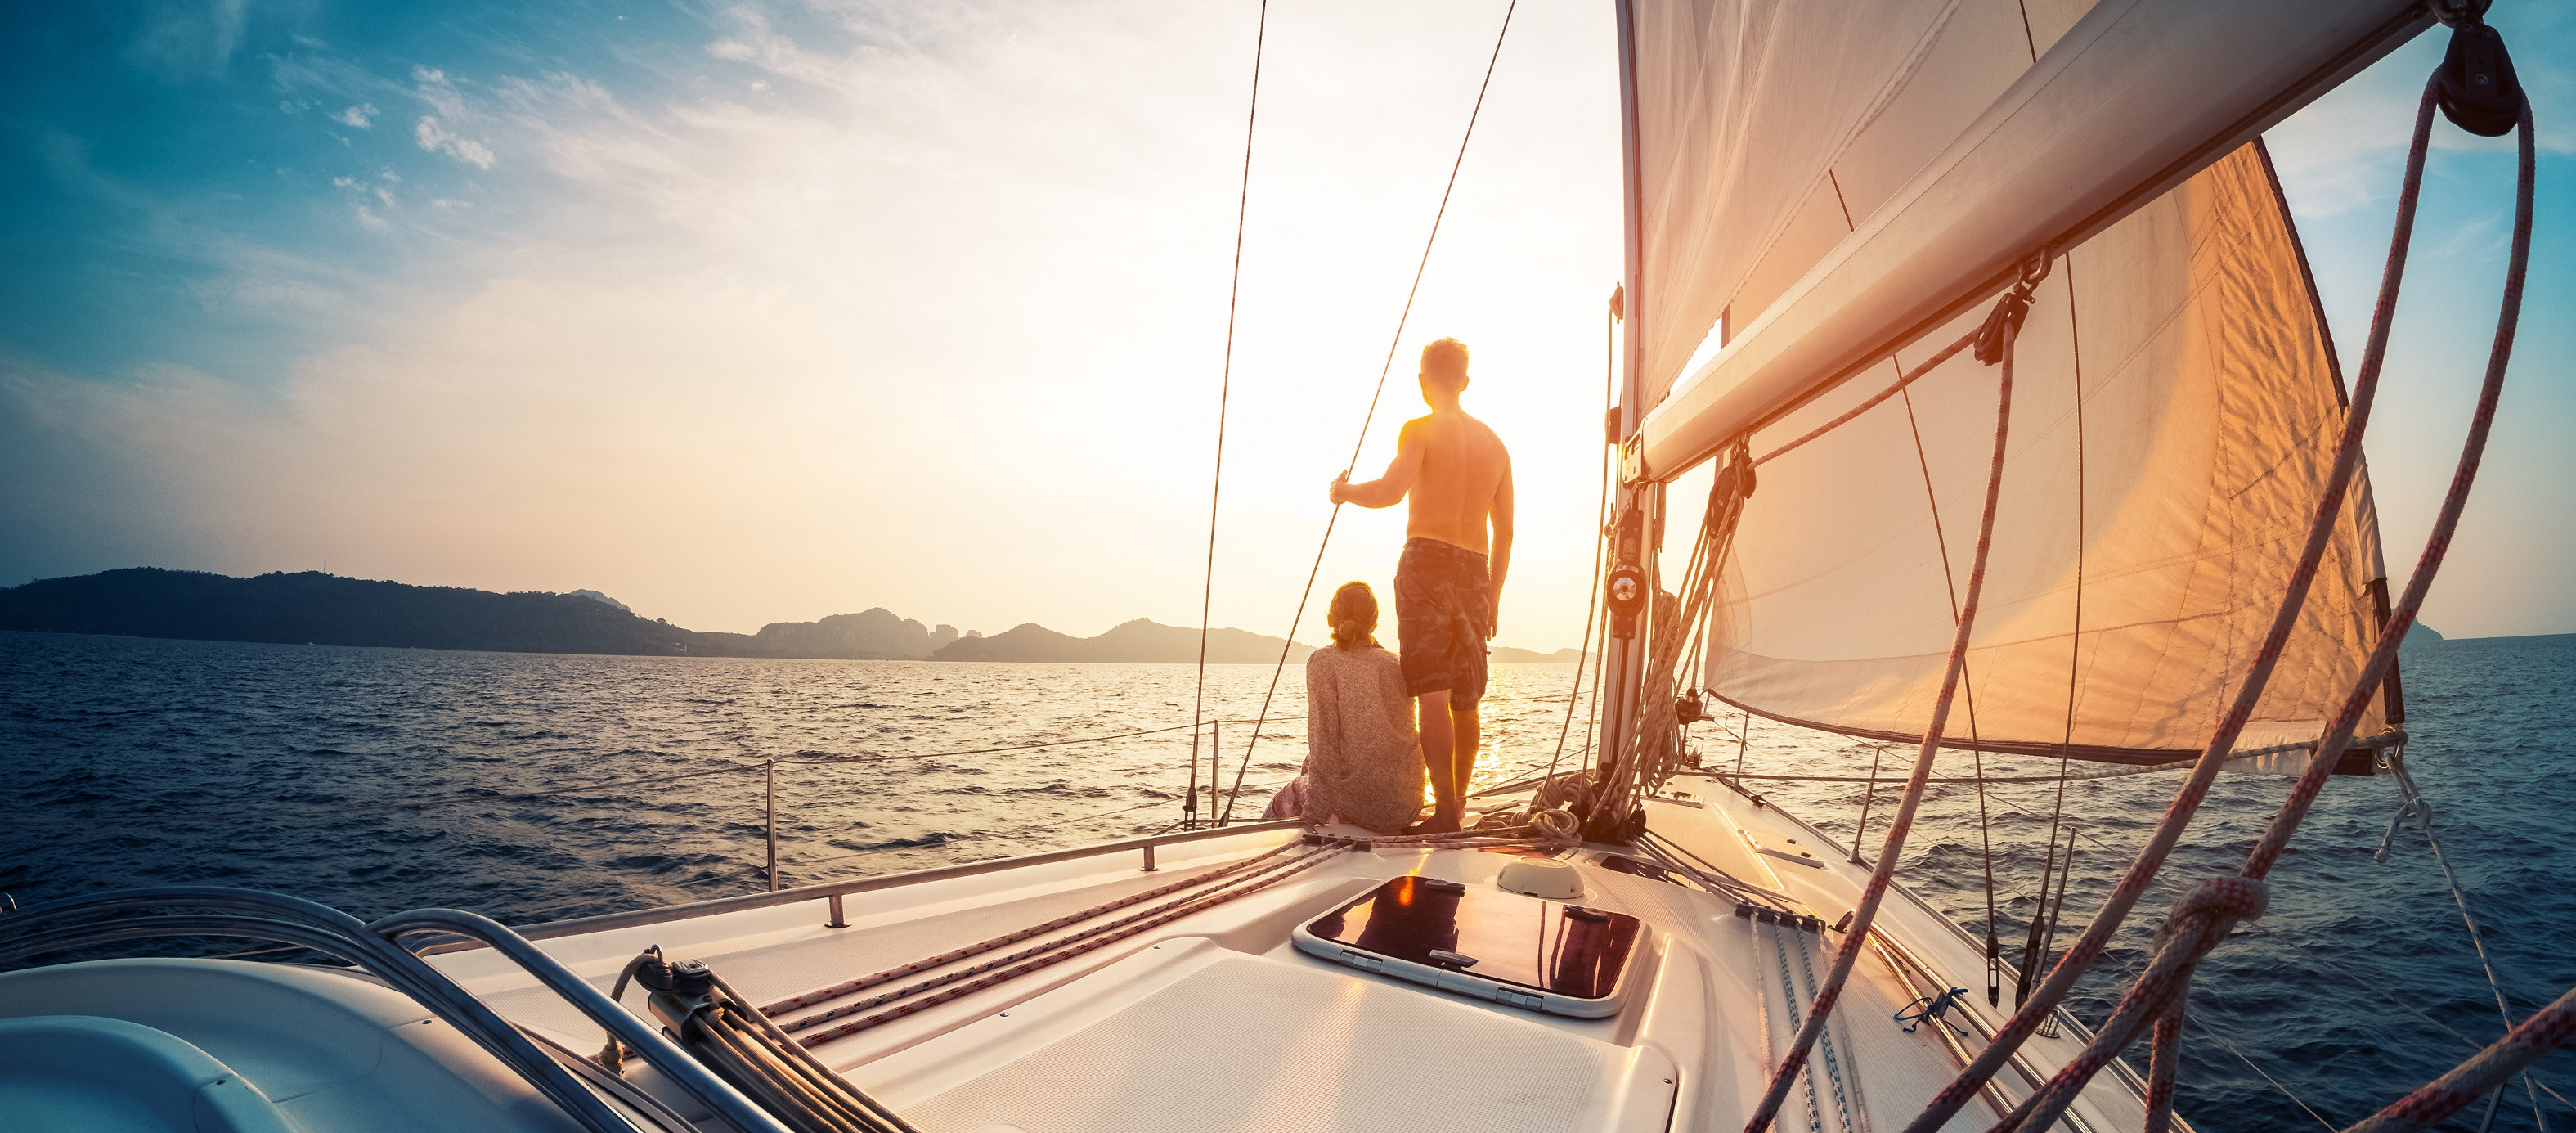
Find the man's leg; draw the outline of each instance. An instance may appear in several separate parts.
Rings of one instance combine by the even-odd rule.
[[[1420,694],[1417,698],[1420,745],[1435,799],[1434,816],[1419,832],[1441,832],[1458,829],[1464,801],[1455,774],[1455,717],[1450,704],[1450,692],[1444,689]]]
[[[1480,723],[1477,701],[1451,705],[1449,710],[1454,734],[1452,772],[1453,790],[1457,805],[1450,815],[1463,825],[1463,806],[1474,769],[1480,743]]]

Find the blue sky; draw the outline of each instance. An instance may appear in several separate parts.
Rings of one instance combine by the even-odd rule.
[[[991,631],[1030,619],[1084,634],[1133,616],[1194,623],[1212,395],[1221,350],[1252,4],[371,4],[216,2],[18,6],[0,62],[0,584],[142,563],[228,571],[302,569],[501,589],[597,588],[686,626],[739,630],[872,606]],[[1279,632],[1321,523],[1320,488],[1349,446],[1503,5],[1449,0],[1400,7],[1325,0],[1274,10],[1247,253],[1215,621]],[[1519,13],[1413,324],[1474,341],[1490,416],[1519,445],[1525,542],[1502,639],[1550,649],[1577,636],[1588,551],[1602,300],[1618,273],[1615,108],[1606,4],[1527,5]],[[2428,622],[2456,636],[2576,631],[2576,456],[2567,307],[2576,287],[2569,71],[2576,26],[2562,6],[2497,4],[2545,126],[2539,249],[2505,424]],[[2410,562],[2455,453],[2500,278],[2510,153],[2443,128],[2372,454],[2393,569]],[[2274,132],[2272,141],[2349,367],[2361,341],[2414,89],[2440,50],[2428,36]],[[1325,575],[1374,576],[1402,534],[1393,519],[1347,519]]]

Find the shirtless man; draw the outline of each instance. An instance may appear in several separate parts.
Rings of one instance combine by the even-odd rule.
[[[1407,691],[1417,699],[1421,745],[1436,798],[1434,816],[1411,833],[1450,832],[1463,826],[1464,798],[1481,736],[1477,708],[1487,681],[1486,641],[1493,637],[1513,540],[1513,495],[1509,454],[1493,430],[1460,409],[1459,397],[1468,384],[1468,349],[1455,339],[1444,338],[1423,349],[1418,382],[1431,413],[1403,425],[1396,455],[1383,476],[1371,482],[1349,484],[1347,471],[1333,479],[1330,500],[1381,509],[1410,498],[1406,543],[1396,574],[1395,593],[1401,660]]]

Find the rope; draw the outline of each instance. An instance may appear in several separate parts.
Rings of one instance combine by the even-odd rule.
[[[879,972],[790,997],[759,1007],[761,1014],[771,1016],[834,999],[1023,940],[1123,908],[1244,871],[1301,845],[1291,840],[1268,852],[1094,906],[1059,918]]]
[[[2482,934],[2434,833],[2430,806],[2411,799],[2420,805],[2413,811],[2419,818],[2423,835],[2459,912],[2494,999],[2504,1026],[2509,1030],[2513,1021],[2507,1001],[2491,959],[2484,946]],[[2537,1092],[2529,1075],[2525,1074],[2522,1079],[2535,1114],[2535,1128],[2546,1130],[2546,1121],[2541,1115]],[[2405,772],[2401,757],[2392,759],[2392,767],[2401,786],[2409,796],[2415,795],[2415,788],[2410,775]]]
[[[1344,846],[1330,845],[1285,860],[1270,867],[1225,882],[1210,891],[1176,900],[996,959],[917,982],[842,1007],[781,1023],[782,1029],[793,1033],[888,1004],[896,1005],[827,1029],[799,1041],[808,1048],[851,1035],[1092,951],[1232,899],[1258,891],[1310,869],[1344,851]]]
[[[1356,467],[1406,326],[1458,176],[1518,2],[1510,0],[1456,156],[1388,350],[1345,473]],[[1288,633],[1264,698],[1262,712],[1255,718],[1253,735],[1248,742],[1223,814],[1217,819],[1220,826],[1227,824],[1254,750],[1259,741],[1293,641],[1296,626],[1300,625],[1343,503],[1335,503],[1332,508]]]
[[[2097,959],[2160,868],[2203,799],[2252,712],[2287,641],[2340,514],[2344,495],[2360,454],[2360,438],[2374,400],[2413,222],[2430,130],[2431,97],[2429,84],[2411,144],[2392,242],[2362,367],[2359,371],[2333,465],[2325,479],[2303,551],[2288,581],[2265,639],[2249,661],[2237,695],[2150,838],[2083,933],[1981,1051],[1908,1125],[1905,1133],[1934,1133],[1978,1094],[1995,1073],[2063,999],[2078,977]],[[2009,1118],[1999,1130],[2019,1124]]]
[[[1247,117],[1243,170],[1238,199],[1238,215],[1229,288],[1229,302],[1215,439],[1208,540],[1194,690],[1193,725],[1199,723],[1203,708],[1214,569],[1217,541],[1218,507],[1222,481],[1223,450],[1230,393],[1231,357],[1236,335],[1239,288],[1245,230],[1262,57],[1266,41],[1267,0],[1262,0],[1256,33],[1256,44]],[[1193,727],[1190,778],[1184,810],[1195,816],[1198,733]]]
[[[1961,678],[1968,720],[1977,795],[1984,896],[1987,990],[1990,1007],[1998,1003],[2001,965],[1994,894],[1993,867],[1983,754],[1980,748],[1972,675],[1963,668]],[[1901,394],[1926,493],[1927,505],[1943,566],[1945,587],[1955,623],[1959,616],[1958,596],[1927,456],[1909,391]],[[1865,794],[1863,824],[1865,828],[1867,798]],[[1860,839],[1855,838],[1855,858]]]
[[[1962,674],[1986,577],[2008,443],[2017,319],[2007,321],[2000,338],[1997,424],[1975,553],[1942,684],[1914,766],[1877,863],[1863,891],[1829,973],[1795,1038],[1746,1124],[1746,1133],[1762,1133],[1770,1126],[1790,1086],[1800,1072],[1866,942],[1923,795]],[[2034,273],[2026,270],[2023,281],[1995,309],[2001,316],[2017,298],[2026,303],[2026,288],[2038,282]],[[2044,274],[2048,260],[2039,259],[2036,272]]]
[[[1976,340],[1979,331],[1971,331],[1940,350],[1910,370],[1902,371],[1897,382],[1823,425],[1755,459],[1752,463],[1757,467],[1798,448],[1850,422],[1889,398],[1896,395]]]
[[[1717,574],[1728,553],[1752,483],[1748,454],[1739,446],[1730,461],[1714,475],[1703,520],[1683,574],[1682,595],[1678,602],[1657,602],[1642,690],[1653,690],[1641,700],[1640,726],[1632,730],[1619,752],[1607,752],[1588,821],[1599,828],[1605,840],[1627,840],[1611,828],[1634,815],[1639,799],[1677,771],[1682,753],[1672,738],[1678,726],[1674,672],[1686,642],[1713,610]]]
[[[1951,987],[1936,997],[1919,997],[1892,1015],[1893,1021],[1907,1023],[1902,1029],[1906,1033],[1915,1033],[1923,1021],[1939,1022],[1949,1009],[1966,996],[1968,988]]]
[[[2345,1133],[2386,1133],[2432,1127],[2495,1089],[2576,1033],[2576,987],[2572,989],[2455,1068],[2367,1119],[2350,1127]]]
[[[2177,907],[2158,933],[2158,953],[2084,1051],[2026,1103],[2029,1121],[2008,1120],[1996,1127],[1998,1133],[2024,1127],[2045,1128],[2100,1067],[2120,1052],[2142,1023],[2179,1010],[2194,966],[2237,922],[2260,916],[2260,892],[2263,881],[2328,777],[2370,704],[2448,551],[2477,472],[2497,409],[2516,328],[2527,268],[2534,181],[2533,131],[2527,103],[2518,123],[2517,209],[2512,250],[2496,331],[2478,403],[2451,484],[2408,586],[2315,755],[2235,877],[2204,880],[2192,893],[2227,895]],[[2410,221],[2440,75],[2426,85],[2408,165],[2408,198],[2402,205]],[[2338,461],[2337,485],[2345,481],[2352,452]],[[2393,286],[2383,292],[2383,312],[2393,298]],[[2376,356],[2365,381],[2376,381]],[[2392,271],[2403,242],[2392,250]],[[2374,333],[2374,354],[2384,338]],[[2320,527],[2332,518],[2320,512]],[[2346,441],[2358,441],[2349,428]]]

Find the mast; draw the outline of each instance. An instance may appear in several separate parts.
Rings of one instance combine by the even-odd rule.
[[[1644,414],[1640,401],[1643,339],[1639,332],[1644,268],[1644,237],[1642,153],[1638,107],[1635,0],[1616,0],[1623,153],[1624,268],[1620,398],[1614,438],[1620,448],[1620,480],[1612,513],[1612,570],[1605,578],[1610,629],[1598,695],[1603,698],[1596,760],[1607,764],[1634,730],[1643,657],[1643,599],[1653,594],[1653,556],[1645,547],[1649,519],[1646,505],[1655,494],[1631,479],[1629,454]],[[1633,601],[1617,601],[1623,587],[1635,595]]]

